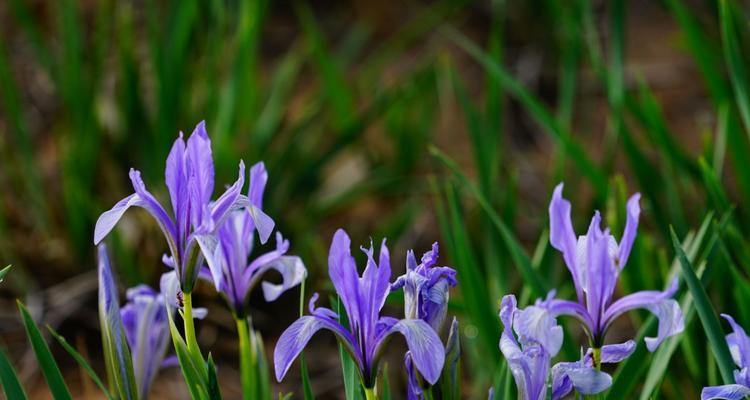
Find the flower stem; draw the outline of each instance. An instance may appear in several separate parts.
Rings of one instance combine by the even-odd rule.
[[[188,292],[183,292],[183,317],[185,336],[186,343],[189,353],[194,354],[199,353],[199,349],[196,337],[193,317],[192,298],[192,293]]]
[[[240,358],[240,363],[241,385],[244,399],[246,400],[258,398],[258,384],[256,379],[257,359],[257,355],[255,349],[250,340],[250,328],[246,318],[240,317],[235,317],[236,324],[239,338]]]
[[[373,388],[364,388],[365,396],[366,400],[377,400],[377,397],[375,393],[375,389]]]
[[[594,367],[597,371],[601,371],[601,347],[592,347],[592,362]],[[601,393],[593,395],[586,396],[587,399],[596,400],[604,399]]]

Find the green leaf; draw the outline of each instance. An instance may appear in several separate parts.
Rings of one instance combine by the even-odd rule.
[[[492,59],[465,36],[453,28],[442,28],[444,34],[478,62],[501,83],[503,87],[521,103],[529,113],[544,129],[567,153],[575,163],[580,173],[587,178],[595,190],[598,198],[602,199],[606,198],[608,185],[607,180],[601,169],[592,160],[581,146],[573,140],[572,136],[546,108],[541,101],[534,96],[502,66]]]
[[[71,396],[64,379],[42,335],[25,306],[18,300],[18,305],[29,340],[31,344],[44,377],[55,400],[72,400]]]
[[[222,398],[219,385],[214,362],[211,353],[209,353],[207,364],[208,376],[207,390],[208,394],[210,400],[221,400]]]
[[[206,389],[208,384],[205,373],[203,373],[203,366],[196,366],[187,348],[186,344],[178,330],[174,322],[171,307],[167,307],[170,330],[176,354],[187,386],[193,399],[203,399],[204,397],[201,391],[208,393]]]
[[[748,135],[750,138],[750,97],[747,92],[749,81],[748,83],[747,71],[743,59],[743,52],[739,43],[734,25],[735,17],[734,10],[731,8],[736,6],[731,2],[726,0],[719,0],[719,15],[724,53],[740,115]]]
[[[362,400],[363,398],[361,391],[362,384],[357,365],[349,353],[339,341],[339,353],[342,369],[345,392],[345,398],[348,400]],[[337,310],[342,326],[348,326],[348,321],[341,302],[337,301]]]
[[[9,265],[0,270],[0,282],[3,282],[5,277],[12,267],[13,266]]]
[[[681,266],[683,277],[694,300],[696,309],[708,339],[710,346],[715,358],[725,384],[729,384],[734,383],[734,375],[733,377],[734,364],[728,347],[718,318],[711,304],[705,289],[696,275],[691,263],[687,257],[674,230],[670,228],[670,233],[674,249]]]
[[[112,400],[113,398],[107,387],[82,355],[75,350],[72,345],[69,344],[66,339],[55,331],[52,327],[48,325],[47,328],[51,334],[60,344],[76,361],[79,365],[89,376],[92,380],[105,394],[108,399]]]
[[[300,354],[300,366],[303,390],[304,398],[306,400],[314,400],[314,397],[310,381],[308,369],[305,361],[304,354]]]
[[[2,383],[4,393],[7,399],[20,400],[25,400],[27,397],[21,385],[17,375],[11,363],[8,359],[4,350],[5,349],[0,349],[0,383]]]

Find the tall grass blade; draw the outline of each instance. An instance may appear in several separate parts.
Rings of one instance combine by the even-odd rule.
[[[2,384],[3,390],[7,399],[20,400],[26,400],[27,398],[26,394],[11,363],[7,357],[3,347],[0,351],[0,383]]]
[[[57,400],[73,400],[64,379],[56,362],[40,331],[23,303],[18,300],[18,306],[29,341],[35,354],[36,358],[54,399]]]
[[[674,230],[670,229],[671,236],[674,249],[681,266],[682,275],[694,300],[696,309],[702,324],[723,379],[726,384],[734,383],[734,378],[733,374],[734,364],[726,342],[725,337],[717,316],[706,293],[705,289],[696,275],[691,263],[687,257]]]

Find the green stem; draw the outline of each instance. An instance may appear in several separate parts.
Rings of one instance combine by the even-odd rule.
[[[192,298],[192,294],[189,292],[183,292],[183,316],[186,345],[189,353],[194,354],[199,353],[199,349],[196,337],[193,317]]]
[[[594,367],[597,371],[601,371],[601,347],[592,347],[592,362]],[[588,399],[595,400],[599,400],[604,398],[602,394],[593,395],[585,396],[587,400]]]
[[[246,400],[258,398],[258,387],[256,379],[257,359],[257,355],[249,337],[250,329],[246,318],[239,317],[235,317],[236,324],[239,338],[240,358],[240,363],[241,385],[244,399]]]
[[[366,400],[377,400],[377,397],[375,393],[375,389],[373,388],[364,388],[365,396]]]

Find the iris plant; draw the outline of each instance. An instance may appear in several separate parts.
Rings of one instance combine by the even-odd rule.
[[[275,300],[285,291],[301,283],[307,274],[300,257],[286,255],[290,243],[277,232],[276,249],[260,255],[249,263],[248,259],[254,248],[255,221],[247,208],[233,212],[217,231],[215,237],[209,237],[200,242],[208,263],[210,273],[203,272],[202,276],[213,282],[216,289],[226,300],[235,319],[240,340],[240,361],[243,389],[247,399],[258,396],[253,375],[257,369],[257,357],[262,356],[258,354],[257,344],[252,343],[251,338],[255,334],[248,322],[248,297],[252,289],[260,283],[266,300],[270,302]],[[258,163],[251,168],[248,199],[253,209],[262,210],[262,198],[268,176],[264,163]],[[282,282],[277,284],[266,281],[261,281],[266,272],[275,269],[281,276]]]
[[[348,318],[348,327],[343,326],[336,313],[329,308],[315,307],[316,293],[309,302],[310,315],[302,316],[283,332],[277,343],[274,354],[275,373],[277,380],[281,381],[293,362],[316,332],[325,329],[331,330],[356,363],[367,398],[375,399],[374,389],[379,368],[380,358],[392,334],[399,332],[405,337],[414,365],[428,383],[434,384],[440,376],[444,361],[444,348],[437,334],[425,321],[418,319],[399,319],[379,315],[391,287],[390,278],[391,273],[389,253],[384,241],[380,248],[379,262],[375,261],[373,247],[362,249],[367,257],[367,265],[361,277],[350,251],[350,239],[343,230],[338,230],[334,236],[329,253],[329,276],[341,300]]]
[[[203,259],[198,242],[211,239],[217,227],[220,227],[231,211],[243,208],[248,209],[261,240],[265,242],[273,229],[273,221],[241,194],[244,183],[244,163],[240,162],[238,179],[216,201],[211,201],[214,188],[214,169],[210,140],[206,131],[204,122],[200,122],[186,142],[181,134],[174,143],[166,161],[165,178],[170,197],[172,209],[171,216],[146,188],[138,170],[131,169],[129,174],[135,193],[121,200],[100,216],[95,227],[94,244],[101,242],[130,207],[142,207],[154,217],[166,238],[171,253],[165,257],[165,263],[176,271],[184,298],[185,334],[188,348],[195,353],[197,349],[192,314],[192,290],[200,271]]]
[[[718,386],[707,387],[702,390],[701,396],[701,400],[717,399],[736,400],[740,400],[750,396],[750,339],[743,328],[730,316],[726,314],[722,314],[732,327],[733,332],[725,337],[735,364],[740,368],[734,371],[734,378],[736,383]]]
[[[563,333],[562,329],[550,315],[534,306],[522,310],[518,309],[515,296],[507,295],[502,298],[500,318],[504,327],[500,341],[500,349],[507,361],[517,386],[520,400],[547,400],[549,381],[551,374],[551,398],[555,400],[563,398],[575,388],[578,392],[585,395],[596,394],[606,390],[611,384],[611,376],[596,369],[586,362],[559,363],[550,369],[551,360],[559,351],[562,345]],[[492,390],[488,397],[493,398]]]
[[[640,211],[639,202],[640,194],[634,194],[627,202],[627,219],[623,235],[618,243],[609,231],[600,229],[601,217],[598,211],[594,214],[586,234],[577,238],[573,229],[571,219],[571,203],[562,197],[563,184],[556,186],[549,208],[550,220],[550,242],[554,248],[562,252],[564,260],[572,276],[578,301],[571,301],[549,298],[541,305],[554,317],[561,315],[570,315],[580,320],[591,343],[594,364],[598,366],[602,358],[600,354],[605,336],[613,321],[626,312],[639,308],[647,309],[659,319],[657,338],[645,338],[647,348],[652,352],[667,337],[680,333],[684,328],[683,316],[679,304],[672,298],[677,289],[677,279],[673,280],[667,291],[642,291],[628,295],[617,300],[613,299],[615,287],[620,274],[627,262],[635,239]]]
[[[390,288],[395,291],[403,288],[404,294],[405,317],[409,319],[421,319],[430,325],[436,333],[440,332],[446,316],[449,297],[449,289],[456,286],[456,271],[451,267],[436,267],[439,251],[439,247],[436,241],[430,250],[423,255],[418,265],[413,250],[407,251],[406,266],[406,273],[398,278]],[[424,399],[422,386],[420,383],[421,379],[414,368],[411,353],[407,352],[405,356],[405,364],[409,380],[407,396],[411,400]],[[457,323],[454,319],[453,327],[457,330]]]

